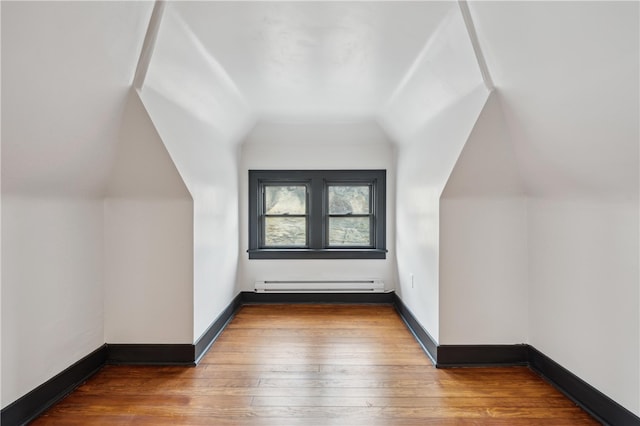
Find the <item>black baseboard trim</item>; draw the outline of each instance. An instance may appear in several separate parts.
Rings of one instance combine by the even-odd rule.
[[[105,364],[120,365],[166,365],[195,366],[205,354],[239,309],[246,304],[293,303],[375,304],[394,304],[396,295],[392,292],[386,293],[257,293],[248,291],[239,293],[213,322],[201,337],[193,344],[105,344],[46,382],[1,410],[0,415],[0,424],[10,426],[27,424],[63,398],[101,369]]]
[[[191,366],[195,365],[195,346],[192,344],[107,344],[108,355],[107,360],[107,364],[120,365],[178,365]]]
[[[438,346],[435,340],[422,326],[415,317],[396,293],[394,291],[393,296],[393,303],[396,310],[409,329],[430,359],[436,368],[438,364],[438,352],[437,350]]]
[[[179,365],[192,366],[197,364],[241,306],[247,304],[295,303],[393,304],[394,300],[394,293],[259,293],[247,291],[238,294],[214,321],[200,338],[193,344],[107,344],[108,353],[107,364],[126,365]]]
[[[524,366],[528,365],[528,345],[524,344],[515,344],[513,345],[439,345],[437,349],[437,363],[436,367],[441,368],[483,366]]]
[[[538,374],[597,420],[605,425],[616,426],[620,425],[629,426],[640,426],[640,418],[539,351],[529,344],[501,345],[438,345],[425,329],[421,325],[398,296],[394,292],[394,306],[405,323],[437,368],[495,366],[526,366]]]
[[[559,390],[579,406],[603,424],[614,426],[620,425],[631,426],[640,426],[640,418],[569,371],[556,362],[533,347],[528,345],[528,359],[530,368]]]
[[[27,424],[67,395],[97,372],[106,364],[134,364],[195,366],[241,307],[246,304],[294,303],[388,304],[394,306],[401,318],[437,368],[523,365],[529,367],[599,421],[606,425],[640,426],[640,418],[533,347],[527,344],[507,345],[438,345],[394,292],[383,293],[269,293],[240,292],[230,303],[195,344],[105,344],[46,382],[1,410],[0,415],[0,424],[10,426]]]
[[[280,304],[307,303],[312,304],[316,303],[339,304],[394,304],[394,292],[377,293],[278,293],[254,292],[248,291],[241,293],[242,300],[242,304]]]
[[[230,321],[243,304],[242,292],[238,294],[204,333],[196,342],[194,345],[194,352],[195,356],[194,361],[197,365],[202,358]]]
[[[107,356],[107,347],[104,345],[97,349],[33,390],[1,410],[0,419],[0,424],[7,426],[24,425],[33,420],[50,407],[62,399],[100,370],[105,363]]]

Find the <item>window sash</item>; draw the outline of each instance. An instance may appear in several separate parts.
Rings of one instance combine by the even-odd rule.
[[[260,231],[259,247],[268,249],[307,248],[309,247],[309,194],[310,192],[308,182],[302,182],[288,181],[284,182],[280,180],[268,181],[269,180],[260,182],[260,188],[261,198],[259,218],[259,233]],[[305,214],[291,214],[287,213],[277,214],[272,214],[266,213],[267,209],[267,197],[266,193],[268,187],[305,187],[305,193],[304,200]],[[305,218],[305,240],[304,244],[293,244],[271,245],[267,244],[267,218]]]
[[[248,251],[250,259],[309,259],[313,258],[340,259],[382,259],[386,258],[385,227],[386,170],[249,170],[249,244]],[[306,184],[306,214],[266,214],[263,188],[267,186],[297,186]],[[297,245],[285,246],[265,244],[265,220],[278,217],[304,217],[306,222],[306,246]],[[365,215],[364,206],[350,206],[360,213],[352,214],[329,213],[328,187],[332,185],[345,186],[369,186],[369,212]],[[356,220],[363,217],[368,218],[369,230],[369,244],[360,244],[364,239],[358,241],[358,235],[352,236],[355,244],[336,244],[335,238],[332,245],[329,236],[330,226],[329,221],[333,218],[352,218]]]
[[[368,180],[334,181],[326,181],[324,188],[325,203],[323,210],[323,214],[325,218],[324,233],[324,239],[323,243],[325,248],[371,248],[375,247],[375,219],[376,215],[375,202],[375,192],[376,194],[375,180],[367,179]],[[330,187],[367,187],[369,191],[367,209],[369,213],[330,213]],[[331,218],[369,218],[368,244],[331,244]]]
[[[358,214],[360,215],[327,215],[325,242],[327,248],[374,248],[375,237],[374,220],[374,216],[372,215]],[[343,218],[347,219],[368,218],[368,232],[367,234],[368,244],[359,244],[355,243],[351,244],[343,244],[331,243],[331,218],[336,218],[340,219]]]

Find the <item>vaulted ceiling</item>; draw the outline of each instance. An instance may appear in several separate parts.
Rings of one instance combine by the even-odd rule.
[[[446,24],[460,19],[459,2],[168,2],[145,86],[199,111],[203,118],[217,116],[216,128],[238,136],[248,121],[345,121],[384,116],[399,87],[416,73],[429,80],[414,102],[400,108],[408,114],[419,115],[464,86],[452,87],[450,82],[477,81],[479,73],[475,59],[466,52],[458,68],[443,66],[439,56],[428,54],[436,41],[441,52],[460,50],[446,36]],[[469,8],[498,93],[520,167],[531,194],[617,193],[627,197],[638,193],[638,2],[470,2]],[[2,2],[2,192],[84,194],[101,195],[112,164],[127,91],[131,85],[154,3],[148,2]],[[182,40],[198,53],[196,58],[182,53]],[[233,98],[232,104],[219,97]]]
[[[261,120],[320,120],[331,118],[340,120],[375,116],[402,80],[446,15],[458,11],[456,2],[176,2],[168,5],[164,19],[179,21],[182,26],[225,71]]]
[[[4,2],[0,3],[1,12],[2,96],[2,193],[97,196],[103,190],[115,155],[117,139],[126,98],[133,76],[153,3],[131,2]]]
[[[638,2],[595,1],[591,2],[472,2],[470,7],[488,66],[497,87],[513,146],[529,195],[584,196],[638,198],[639,189],[640,45],[640,19]]]

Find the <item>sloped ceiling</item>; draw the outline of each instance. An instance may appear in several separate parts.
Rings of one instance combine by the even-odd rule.
[[[638,2],[596,2],[470,2],[470,9],[498,94],[527,193],[537,195],[591,194],[638,198],[638,50]],[[223,72],[258,120],[293,121],[353,120],[384,114],[385,104],[415,66],[447,16],[459,12],[457,2],[170,2],[165,11],[183,26],[210,65]],[[2,1],[2,192],[102,195],[114,158],[123,110],[153,6],[153,2],[20,2]],[[179,76],[189,82],[193,76],[183,72]]]
[[[603,2],[471,2],[470,8],[484,54],[498,93],[527,193],[536,196],[593,196],[637,199],[639,178],[639,59],[639,2]]]
[[[164,19],[180,20],[210,57],[210,61],[223,68],[242,94],[260,121],[319,121],[370,118],[376,115],[401,81],[445,16],[459,6],[454,2],[174,2],[167,6]]]
[[[21,2],[2,1],[2,193],[99,196],[103,193],[116,150],[118,133],[127,96],[133,77],[153,3],[146,2]]]
[[[458,11],[456,2],[169,2],[165,9],[165,23],[182,29],[182,35],[188,38],[189,49],[201,52],[197,68],[215,70],[217,81],[225,81],[247,105],[241,112],[254,114],[252,119],[283,121],[371,120],[400,83],[445,16]],[[153,7],[154,2],[23,2],[2,0],[2,193],[99,197],[104,195],[115,158],[124,109]],[[169,64],[172,78],[182,80],[179,88],[190,87],[188,102],[229,111],[218,99],[207,98],[209,92],[221,93],[218,87],[197,78],[199,72],[183,68],[178,58]],[[166,45],[158,47],[159,52],[173,47]],[[180,97],[170,96],[173,101],[180,103]],[[151,61],[162,61],[161,53]]]

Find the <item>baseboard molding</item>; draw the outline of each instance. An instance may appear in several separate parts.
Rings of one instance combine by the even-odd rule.
[[[0,415],[0,424],[10,426],[27,424],[67,395],[101,369],[105,364],[124,365],[172,365],[195,366],[211,346],[242,305],[249,304],[284,303],[319,303],[394,304],[395,293],[271,293],[240,292],[214,321],[200,338],[193,344],[106,344],[30,392],[1,410]]]
[[[108,353],[107,360],[107,364],[122,365],[174,365],[195,366],[195,346],[192,344],[107,344],[107,349]]]
[[[437,348],[437,363],[436,367],[441,368],[458,367],[501,366],[524,366],[528,365],[528,345],[524,344],[517,344],[513,345],[439,345]]]
[[[400,316],[423,349],[436,367],[438,363],[438,354],[437,350],[438,346],[435,340],[422,326],[396,293],[393,293],[394,300],[393,304]]]
[[[193,344],[107,344],[108,354],[107,363],[118,365],[172,365],[195,366],[204,355],[243,303],[243,296],[240,292],[212,323],[201,337]]]
[[[249,291],[241,293],[242,304],[268,304],[275,303],[279,304],[302,303],[357,304],[394,304],[394,292],[378,293],[277,293],[253,292]]]
[[[395,293],[268,293],[240,292],[230,303],[195,344],[105,344],[43,384],[1,410],[0,424],[11,426],[27,424],[68,394],[107,364],[136,364],[193,366],[201,359],[241,306],[247,304],[286,303],[327,303],[388,304],[393,305],[415,338],[438,368],[457,367],[500,366],[527,365],[599,421],[606,425],[640,426],[640,418],[629,411],[533,347],[527,344],[507,345],[438,345]]]
[[[541,376],[596,419],[606,425],[640,426],[640,418],[565,368],[530,345],[528,351],[528,359],[530,368]]]
[[[0,419],[0,424],[7,426],[24,425],[33,420],[50,407],[66,396],[102,368],[107,358],[107,346],[104,345],[97,349],[33,390],[1,410]]]
[[[243,304],[243,293],[238,293],[238,294],[205,332],[196,342],[194,345],[194,352],[195,356],[194,361],[197,364],[208,350],[233,317]]]
[[[243,303],[242,293],[239,293],[199,339],[195,344],[105,344],[46,382],[1,410],[0,415],[0,424],[10,426],[25,425],[32,421],[83,383],[96,373],[106,364],[123,365],[170,365],[195,366],[200,359],[206,352]]]
[[[604,425],[611,425],[640,426],[640,418],[542,353],[532,346],[527,344],[517,344],[513,345],[441,345],[437,347],[437,360],[435,364],[437,368],[495,366],[527,366],[560,391],[566,396]]]
[[[493,366],[527,366],[551,384],[596,419],[605,425],[616,426],[620,425],[631,426],[640,426],[640,418],[569,371],[530,345],[526,344],[504,345],[438,345],[425,329],[421,325],[398,296],[394,294],[394,306],[418,342],[425,350],[437,368]]]

